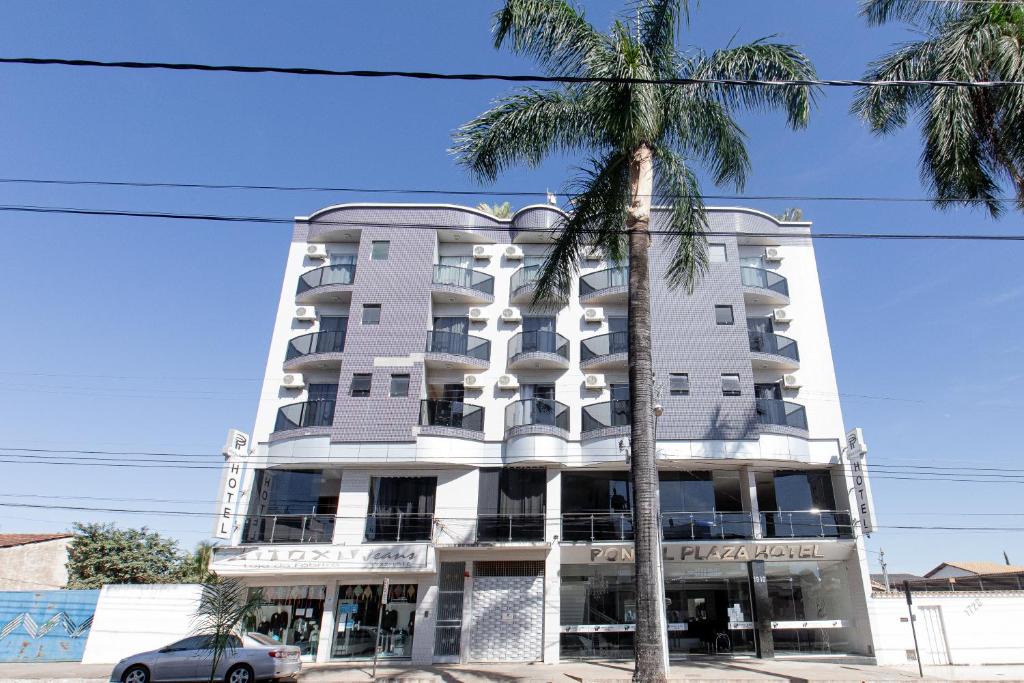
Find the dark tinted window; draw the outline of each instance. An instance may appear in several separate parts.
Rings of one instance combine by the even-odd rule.
[[[669,380],[669,385],[670,395],[681,396],[689,395],[690,391],[689,378],[688,373],[670,373]]]
[[[390,393],[390,397],[404,397],[409,395],[410,375],[406,374],[391,374]]]
[[[370,396],[371,386],[371,374],[354,374],[352,378],[351,389],[351,396],[356,397],[366,397]]]
[[[730,305],[719,305],[715,307],[715,314],[716,324],[721,325],[734,325],[733,307]]]
[[[738,374],[722,374],[721,376],[723,396],[741,396],[741,391],[740,378]]]
[[[371,260],[386,260],[389,255],[390,241],[373,241],[372,243]]]
[[[373,325],[379,324],[381,315],[381,304],[364,304],[362,312],[362,324]]]

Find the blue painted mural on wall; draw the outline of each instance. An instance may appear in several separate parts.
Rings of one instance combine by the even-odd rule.
[[[0,592],[0,662],[55,661],[81,661],[97,604],[100,590],[53,590],[36,592],[28,591]]]

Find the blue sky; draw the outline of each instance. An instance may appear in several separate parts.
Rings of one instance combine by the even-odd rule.
[[[286,227],[0,213],[0,447],[217,453],[227,428],[252,424],[289,235]],[[356,80],[0,66],[0,177],[25,177],[344,186],[474,188],[446,153],[450,131],[508,88],[502,84]],[[1011,243],[819,242],[819,264],[846,424],[864,427],[873,464],[1021,467],[1016,427],[1021,416],[1024,284],[1018,276],[1022,248]],[[75,3],[7,1],[0,8],[0,42],[4,55],[385,69],[530,72],[533,64],[492,49],[488,31],[493,2],[357,2]],[[749,194],[920,196],[917,131],[878,140],[846,113],[851,92],[833,88],[822,94],[807,131],[789,132],[778,115],[744,116],[755,170],[746,189]],[[909,34],[901,28],[868,29],[857,16],[855,0],[724,0],[703,4],[682,44],[709,48],[772,34],[803,47],[826,78],[857,77],[871,58]],[[1,464],[0,502],[210,512],[218,481],[215,471]],[[292,217],[359,196],[339,194],[0,185],[0,203]],[[1023,527],[1021,516],[952,516],[945,513],[1020,513],[1021,484],[905,481],[875,476],[877,518],[884,525]],[[978,211],[937,212],[923,204],[803,202],[800,206],[819,231],[1023,232],[1019,213],[995,223]],[[891,570],[922,571],[946,559],[1001,560],[1002,550],[1024,565],[1022,533],[982,531],[952,533],[888,529],[873,535],[868,547],[885,549]],[[208,516],[139,515],[0,507],[0,532],[61,530],[77,519],[110,520],[166,531],[190,547],[212,527]],[[574,160],[557,157],[538,169],[509,172],[498,188],[539,191],[564,185]],[[586,5],[593,22],[605,27],[622,3],[593,2]],[[747,205],[779,213],[794,202],[746,201]],[[473,203],[497,198],[482,190]]]

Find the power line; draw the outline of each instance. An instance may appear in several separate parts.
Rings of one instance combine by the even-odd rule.
[[[1024,81],[918,80],[799,79],[770,80],[756,79],[669,78],[631,78],[586,76],[477,73],[448,73],[424,71],[389,70],[339,70],[311,67],[291,67],[136,61],[110,61],[42,57],[0,57],[0,64],[152,70],[193,71],[212,73],[263,74],[365,78],[394,78],[442,81],[497,81],[521,83],[542,83],[575,84],[597,83],[617,85],[713,85],[733,87],[792,87],[913,87],[996,88],[1024,86]]]

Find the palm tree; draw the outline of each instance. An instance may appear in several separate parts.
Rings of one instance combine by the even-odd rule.
[[[215,680],[218,666],[226,653],[232,651],[235,646],[233,636],[255,618],[264,601],[261,589],[251,589],[238,579],[221,577],[211,573],[203,584],[194,621],[194,630],[196,634],[210,636],[210,683]]]
[[[692,288],[706,266],[706,218],[694,165],[704,166],[716,183],[742,187],[750,166],[742,132],[732,117],[738,109],[781,109],[794,129],[806,125],[814,92],[803,86],[729,88],[709,83],[683,86],[621,81],[686,78],[792,80],[816,77],[809,59],[793,46],[759,41],[706,54],[700,51],[677,52],[676,37],[689,18],[687,0],[641,0],[605,34],[595,29],[569,0],[508,0],[496,14],[493,28],[496,48],[508,44],[513,52],[532,57],[550,74],[614,80],[568,84],[548,89],[525,88],[503,98],[456,132],[453,154],[479,181],[491,181],[516,164],[535,166],[552,153],[588,154],[592,160],[576,179],[571,196],[572,213],[562,220],[539,277],[535,302],[566,296],[577,273],[584,250],[595,245],[609,260],[629,260],[628,335],[636,582],[635,681],[665,681],[665,640],[663,576],[660,567],[660,534],[657,467],[653,431],[653,388],[648,261],[652,199],[656,191],[666,204],[657,229],[667,234],[658,243],[673,252],[665,276],[671,285]]]
[[[506,219],[510,217],[512,213],[512,208],[510,202],[507,201],[500,204],[496,203],[492,204],[484,203],[477,204],[477,209],[501,219]]]
[[[1024,87],[977,88],[971,87],[886,86],[860,89],[851,107],[877,134],[888,134],[904,127],[913,113],[921,122],[924,146],[921,161],[921,177],[934,194],[936,207],[982,203],[994,218],[1002,211],[998,197],[1000,182],[1009,181],[1015,193],[1018,210],[1024,210]],[[902,45],[869,65],[865,80],[891,80],[1024,81],[1024,4],[978,0],[935,3],[916,0],[863,0],[862,13],[873,26],[903,19],[924,35],[922,39]]]
[[[182,562],[181,573],[181,581],[188,583],[204,583],[211,577],[212,573],[209,569],[214,547],[212,543],[205,541],[200,541],[193,553],[185,555]]]

